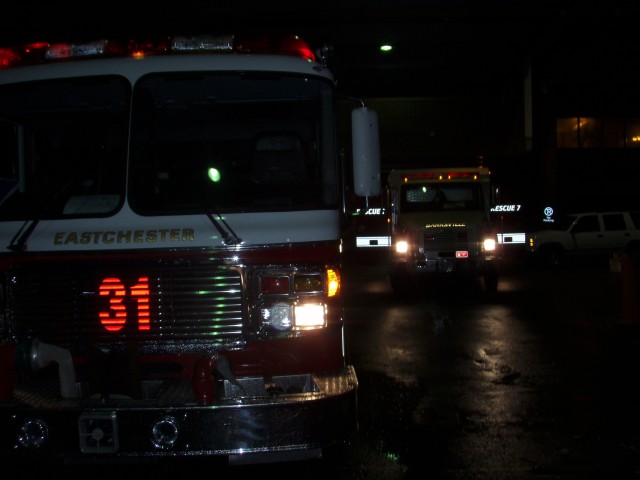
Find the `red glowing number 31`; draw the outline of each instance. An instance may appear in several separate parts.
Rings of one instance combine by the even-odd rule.
[[[118,331],[123,328],[127,318],[126,306],[123,302],[126,297],[126,288],[118,278],[112,277],[108,277],[103,280],[100,286],[99,291],[100,296],[109,296],[109,311],[102,311],[98,313],[102,324],[106,330],[114,332]],[[140,277],[137,284],[131,287],[129,292],[131,297],[137,302],[138,324],[138,330],[150,330],[149,301],[149,284],[148,277]]]

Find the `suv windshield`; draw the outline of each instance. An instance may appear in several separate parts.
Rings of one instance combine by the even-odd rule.
[[[559,220],[555,225],[551,225],[549,228],[565,231],[569,230],[569,229],[575,222],[578,216],[574,215],[565,215],[559,219]]]

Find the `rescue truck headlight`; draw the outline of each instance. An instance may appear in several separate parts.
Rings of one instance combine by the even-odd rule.
[[[408,242],[404,240],[399,240],[401,241],[396,242],[395,247],[396,252],[399,253],[407,253],[409,250],[409,246]]]
[[[495,238],[486,238],[483,243],[483,247],[485,252],[492,252],[496,250],[496,242]]]

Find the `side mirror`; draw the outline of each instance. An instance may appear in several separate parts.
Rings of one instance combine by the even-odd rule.
[[[352,141],[354,193],[358,196],[378,196],[381,192],[380,163],[379,130],[377,113],[363,106],[352,110]]]

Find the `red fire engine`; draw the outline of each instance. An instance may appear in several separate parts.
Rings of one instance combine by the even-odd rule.
[[[335,81],[325,62],[299,37],[173,37],[157,41],[103,41],[69,44],[38,43],[0,49],[0,427],[0,454],[15,457],[72,461],[204,456],[225,456],[232,464],[319,457],[325,449],[349,440],[357,429],[357,377],[354,367],[345,361],[343,310],[341,304],[341,227],[344,223],[343,175],[334,119]],[[365,196],[380,194],[377,115],[362,104],[352,110],[352,163],[355,193]]]

